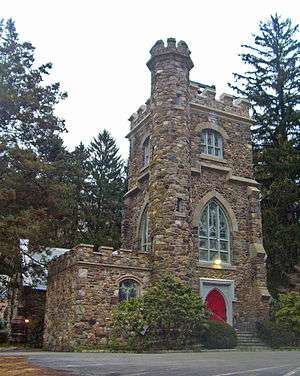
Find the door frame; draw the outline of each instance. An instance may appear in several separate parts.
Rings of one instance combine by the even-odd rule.
[[[226,307],[227,323],[233,326],[233,304],[232,304],[235,299],[234,294],[234,280],[217,279],[205,278],[200,278],[200,295],[205,303],[205,301],[207,296],[212,290],[216,289],[222,294],[225,301]]]

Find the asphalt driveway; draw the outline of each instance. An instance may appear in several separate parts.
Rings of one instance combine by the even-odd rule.
[[[64,353],[42,352],[17,352],[9,353],[7,352],[0,354],[0,363],[1,361],[1,355],[6,356],[26,356],[30,362],[40,366],[63,371],[67,371],[75,375],[90,376],[176,376],[229,376],[233,375],[258,376],[300,376],[300,352],[296,351],[285,352],[281,351],[270,351],[248,352],[232,351],[228,352],[179,353],[149,354],[130,354],[108,353]]]

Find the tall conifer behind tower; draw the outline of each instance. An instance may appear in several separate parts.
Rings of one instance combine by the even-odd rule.
[[[300,99],[300,43],[297,38],[298,26],[293,26],[290,19],[283,19],[277,14],[265,22],[261,22],[259,26],[259,33],[254,35],[253,45],[242,45],[244,52],[240,56],[249,69],[243,74],[233,74],[238,85],[229,85],[237,92],[247,97],[251,101],[255,125],[252,131],[253,138],[254,160],[256,178],[262,185],[262,206],[264,242],[268,257],[268,276],[270,289],[275,295],[281,287],[287,285],[288,281],[287,274],[293,270],[293,266],[300,261],[300,115],[299,109]]]

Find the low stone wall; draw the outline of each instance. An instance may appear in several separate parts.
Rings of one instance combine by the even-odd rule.
[[[148,287],[150,275],[148,254],[138,253],[123,249],[116,251],[109,247],[102,247],[95,251],[92,245],[79,245],[50,263],[49,271],[45,323],[44,344],[45,349],[58,351],[63,350],[72,350],[77,346],[86,344],[95,346],[106,342],[110,332],[111,322],[111,307],[118,302],[119,283],[124,279],[131,278],[139,282],[141,287],[141,292]]]

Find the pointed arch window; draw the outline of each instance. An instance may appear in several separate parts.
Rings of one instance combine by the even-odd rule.
[[[148,166],[150,162],[151,152],[150,137],[147,137],[143,144],[143,165],[144,167]]]
[[[219,260],[223,263],[230,263],[230,234],[228,221],[224,211],[221,207],[215,200],[211,200],[204,209],[200,217],[198,230],[199,240],[199,245],[200,261],[215,262]]]
[[[141,218],[140,227],[140,249],[144,252],[149,252],[151,243],[150,244],[149,229],[149,221],[148,204],[147,204],[143,211]]]
[[[119,283],[119,302],[131,299],[139,296],[140,291],[140,287],[139,283],[132,279],[126,279]]]
[[[211,129],[204,129],[201,134],[201,153],[223,159],[223,139],[221,135],[217,132]]]

